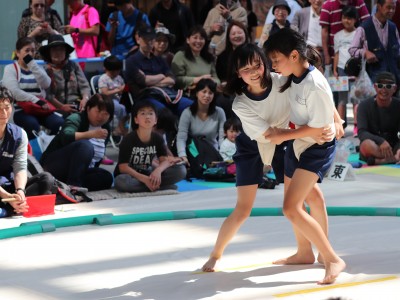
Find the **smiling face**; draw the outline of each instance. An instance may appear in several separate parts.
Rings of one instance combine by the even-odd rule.
[[[51,62],[55,65],[60,65],[65,61],[66,57],[66,51],[65,46],[59,45],[60,46],[55,46],[51,48],[50,49],[50,54]]]
[[[199,33],[194,33],[187,38],[186,41],[194,55],[199,55],[204,46],[206,41],[205,40],[203,36]]]
[[[274,11],[274,14],[276,21],[283,24],[286,20],[288,16],[288,11],[286,7],[284,6],[277,6]]]
[[[255,57],[253,60],[243,67],[238,70],[238,77],[243,79],[242,80],[250,87],[256,87],[256,88],[260,87],[265,71],[265,67],[260,57]]]
[[[34,57],[36,52],[36,48],[34,43],[31,43],[24,46],[19,50],[16,50],[16,52],[18,59],[18,63],[23,66],[25,65],[24,61],[23,60],[24,57],[29,54],[30,55],[33,57]]]
[[[0,99],[0,126],[5,126],[8,122],[11,116],[12,112],[12,105],[9,99]]]
[[[245,33],[242,28],[239,27],[235,25],[233,25],[232,28],[229,33],[229,38],[233,47],[234,48],[235,48],[243,44],[244,43],[246,38]]]

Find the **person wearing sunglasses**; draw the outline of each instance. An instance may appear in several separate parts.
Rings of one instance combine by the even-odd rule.
[[[46,2],[45,0],[30,0],[30,8],[31,14],[21,18],[18,28],[18,38],[29,37],[34,38],[36,50],[40,47],[42,42],[48,39],[51,34],[64,34],[64,30],[61,23],[57,18],[53,18],[47,9]],[[37,51],[34,58],[39,60],[40,56]]]
[[[400,99],[393,97],[397,89],[396,80],[395,76],[389,72],[382,72],[377,75],[374,83],[374,87],[376,91],[376,96],[372,98],[363,101],[359,104],[357,117],[358,127],[358,136],[360,140],[360,159],[367,162],[368,165],[372,165],[400,163]]]

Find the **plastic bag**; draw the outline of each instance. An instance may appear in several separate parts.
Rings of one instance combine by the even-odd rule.
[[[359,74],[351,88],[350,93],[350,97],[356,99],[360,101],[362,101],[375,96],[376,92],[373,86],[373,84],[366,71],[366,61],[363,57],[362,62],[361,70]]]

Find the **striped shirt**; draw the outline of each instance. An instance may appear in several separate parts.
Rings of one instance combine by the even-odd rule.
[[[338,32],[344,28],[342,22],[342,10],[345,5],[342,5],[339,0],[327,0],[322,6],[321,10],[320,19],[320,24],[322,27],[327,26],[329,31],[329,41],[328,43],[331,56],[335,55],[334,54],[334,47],[333,49],[334,41],[334,35]],[[358,20],[360,24],[370,16],[370,15],[366,6],[364,0],[348,0],[346,5],[350,5],[354,6],[357,10],[359,18]]]

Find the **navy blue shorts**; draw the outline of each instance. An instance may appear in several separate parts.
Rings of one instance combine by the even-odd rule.
[[[236,186],[243,186],[263,183],[263,164],[256,141],[252,140],[243,132],[235,139],[236,148],[236,152],[233,156],[233,159],[236,165]],[[272,165],[277,181],[281,183],[283,182],[284,174],[284,160],[286,144],[281,144],[276,147],[272,163]]]
[[[297,168],[303,169],[311,172],[317,174],[319,178],[318,183],[322,182],[323,178],[328,171],[333,161],[335,156],[336,144],[336,138],[333,141],[322,144],[324,145],[315,144],[310,147],[303,152],[300,156],[300,160],[297,159],[294,153],[293,146],[293,141],[290,141],[287,146],[285,157],[285,165],[284,163],[285,175],[291,179],[294,173]]]

